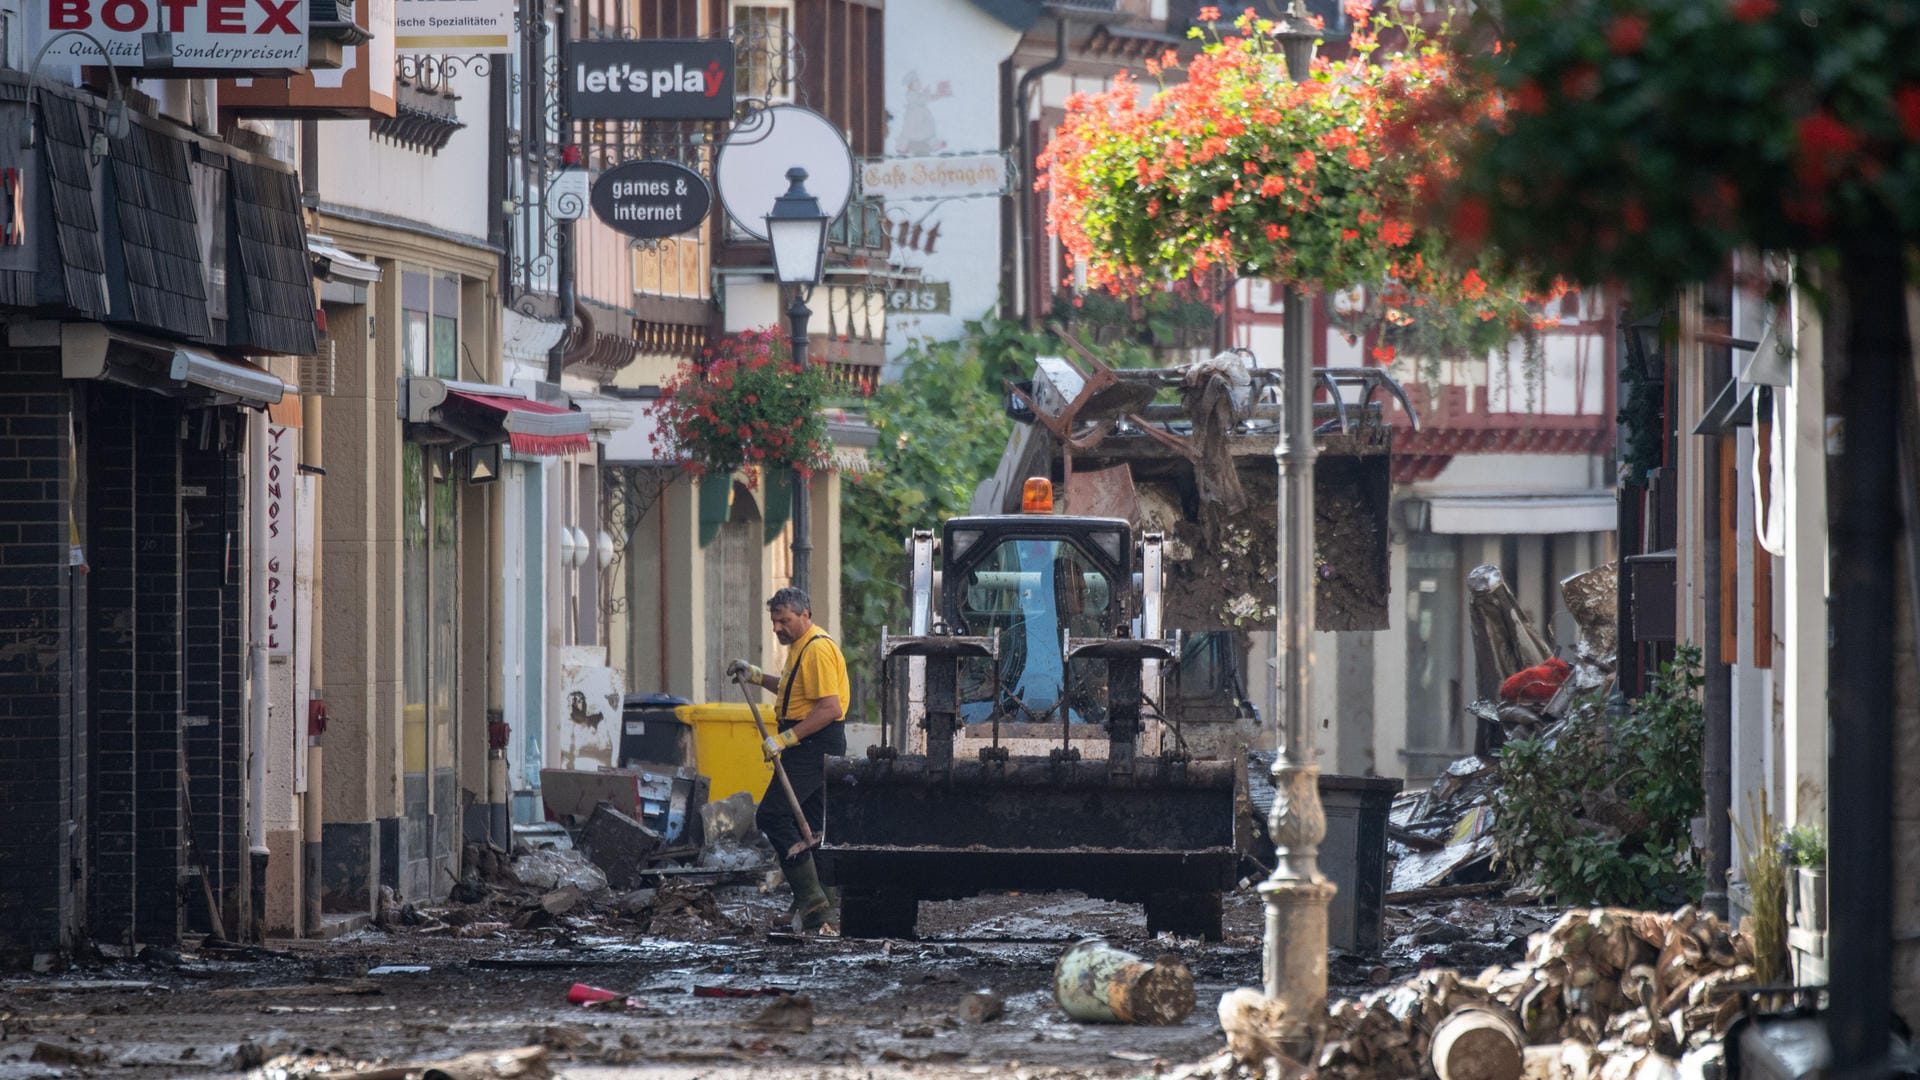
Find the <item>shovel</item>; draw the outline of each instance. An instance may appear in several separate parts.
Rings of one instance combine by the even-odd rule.
[[[780,758],[776,755],[773,759],[776,778],[788,801],[803,838],[786,853],[786,858],[790,860],[796,855],[818,846],[820,841],[812,832]],[[746,676],[742,672],[734,678],[747,701],[756,729],[764,742],[769,736],[747,685]]]

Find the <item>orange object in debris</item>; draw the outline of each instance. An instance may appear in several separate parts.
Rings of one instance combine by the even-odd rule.
[[[1022,508],[1023,513],[1034,513],[1049,514],[1053,512],[1054,499],[1053,486],[1049,479],[1042,477],[1033,477],[1026,480],[1023,487]]]
[[[568,992],[567,999],[571,1004],[588,1004],[616,1000],[624,996],[615,992],[581,983],[574,983]]]
[[[1551,699],[1571,673],[1570,666],[1562,659],[1554,657],[1538,665],[1524,669],[1508,678],[1500,687],[1500,696],[1503,701],[1526,704],[1542,704]]]

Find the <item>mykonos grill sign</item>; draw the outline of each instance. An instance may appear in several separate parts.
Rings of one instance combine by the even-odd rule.
[[[578,120],[722,119],[733,116],[735,51],[729,40],[661,39],[657,40],[582,40],[569,44],[570,71],[565,76],[565,106],[571,118]]]
[[[687,232],[697,227],[709,211],[712,193],[699,173],[675,163],[660,161],[632,161],[615,166],[597,177],[589,197],[594,214],[610,227],[637,239],[663,238]]]

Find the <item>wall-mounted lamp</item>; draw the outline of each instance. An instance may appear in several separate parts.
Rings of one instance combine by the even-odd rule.
[[[150,31],[142,34],[142,70],[169,69],[174,66],[174,36],[172,32],[164,31]]]
[[[60,40],[69,36],[82,38],[93,46],[103,59],[112,83],[105,128],[95,130],[90,141],[90,153],[95,162],[109,154],[108,139],[119,140],[130,131],[131,119],[111,54],[97,37],[81,30],[64,30],[50,36],[36,53],[28,72],[27,109],[27,127],[22,143],[22,149],[33,149],[38,143],[38,122],[33,108],[38,69],[49,49]]]
[[[1658,311],[1647,316],[1624,324],[1629,363],[1646,379],[1663,378],[1664,370],[1664,311]]]
[[[491,483],[498,480],[501,472],[501,447],[498,443],[471,446],[467,452],[467,482],[471,485]]]

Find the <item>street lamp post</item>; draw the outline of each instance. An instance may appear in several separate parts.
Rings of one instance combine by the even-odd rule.
[[[817,199],[805,189],[806,170],[795,166],[785,173],[791,187],[777,199],[765,219],[776,281],[789,290],[791,299],[787,312],[790,323],[790,345],[793,362],[802,367],[806,365],[808,324],[811,312],[805,303],[823,276],[828,220]],[[792,584],[810,592],[810,493],[808,477],[795,469],[791,486],[793,499]]]
[[[1288,1041],[1300,1044],[1324,1015],[1327,986],[1328,907],[1336,888],[1321,875],[1317,863],[1318,848],[1327,831],[1319,792],[1309,691],[1311,630],[1314,608],[1313,398],[1315,392],[1303,291],[1291,286],[1284,293],[1282,434],[1275,447],[1278,476],[1278,541],[1280,552],[1276,638],[1277,752],[1271,774],[1275,793],[1268,824],[1276,854],[1275,870],[1259,888],[1266,905],[1263,968],[1265,995],[1284,1002]],[[1272,31],[1284,50],[1290,77],[1297,82],[1308,77],[1317,33],[1298,0],[1292,0]]]

